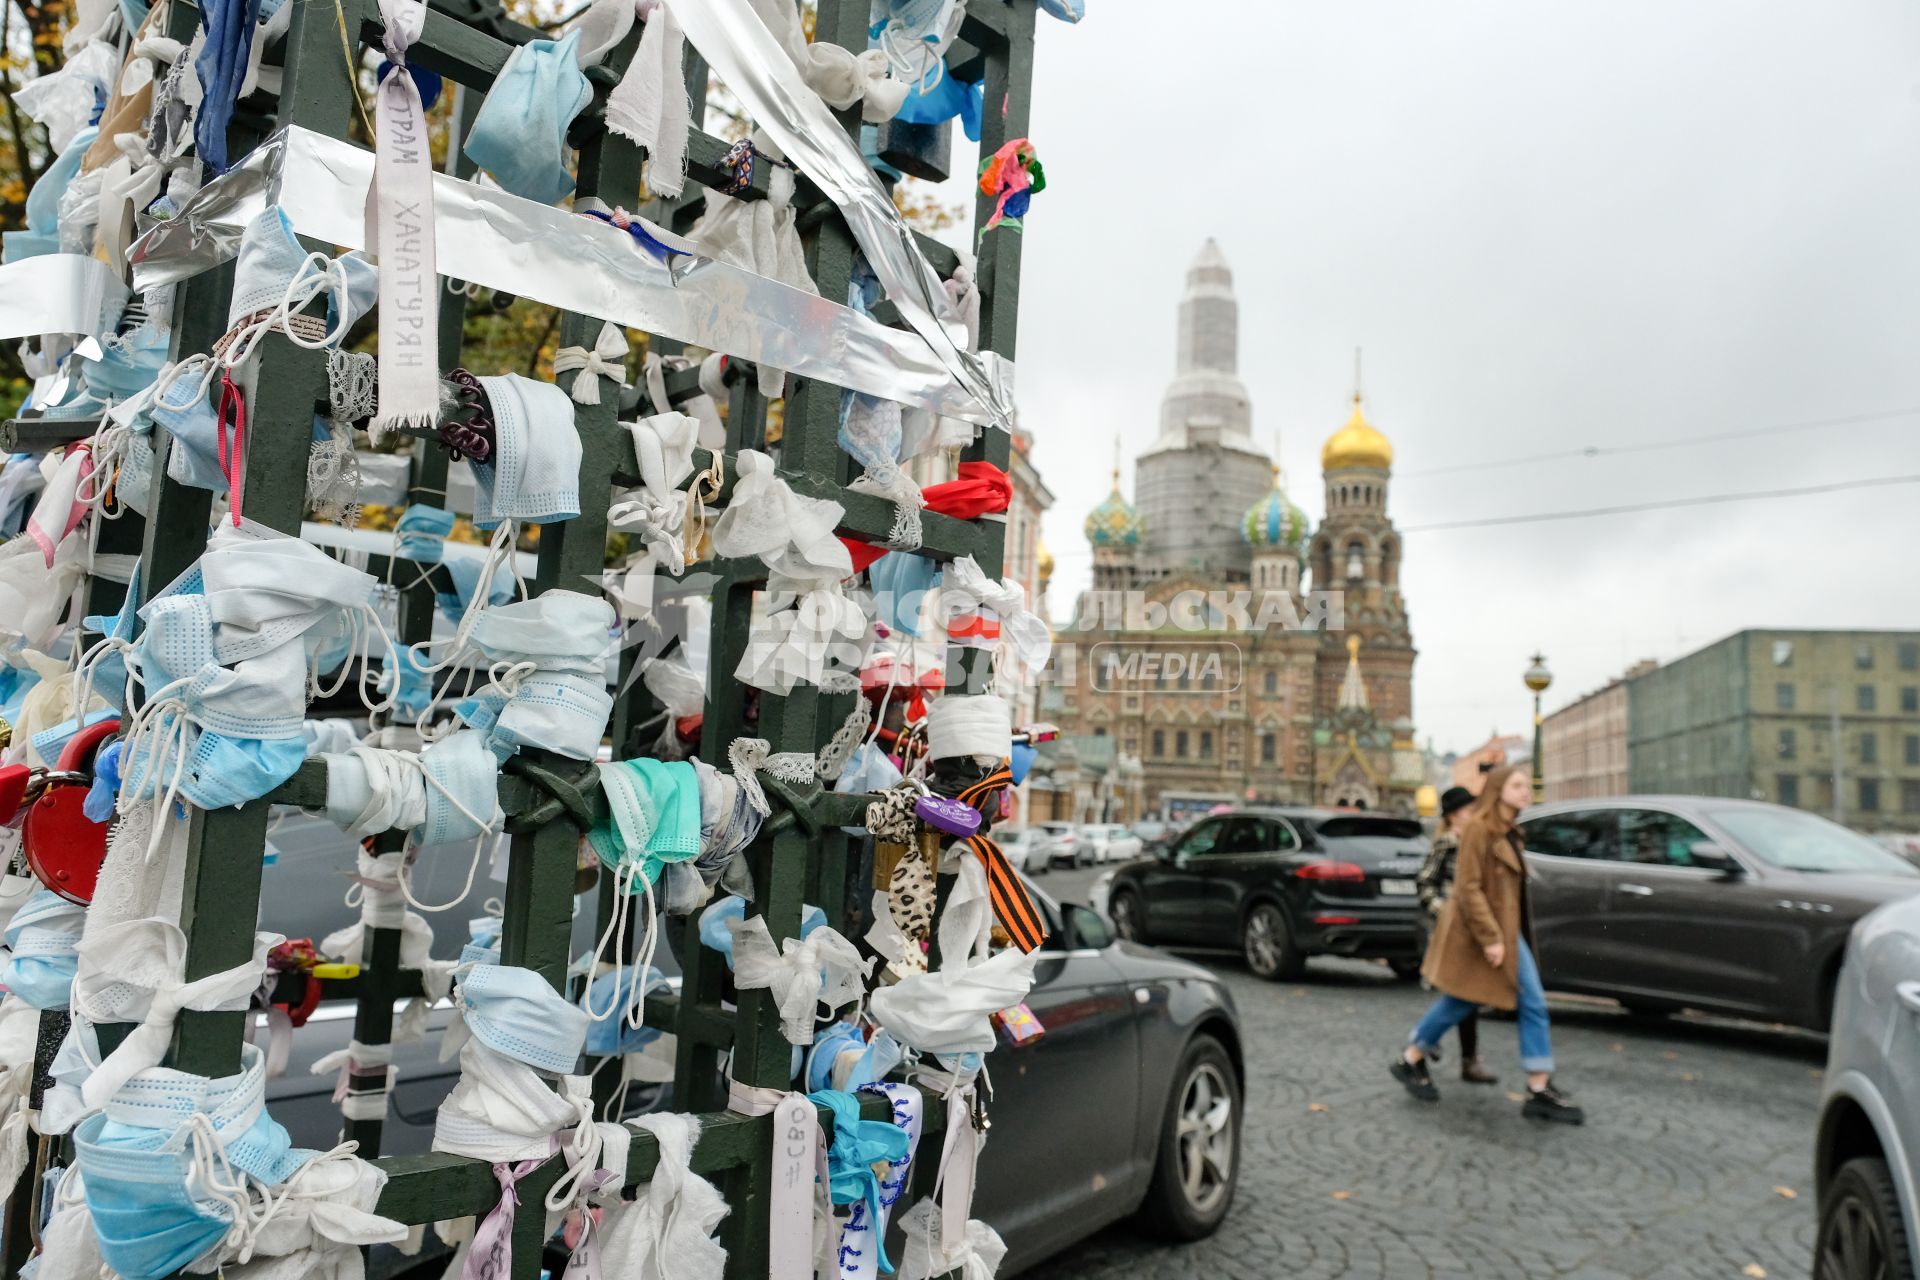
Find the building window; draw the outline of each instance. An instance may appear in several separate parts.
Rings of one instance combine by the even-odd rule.
[[[1277,753],[1277,735],[1272,732],[1265,732],[1261,734],[1260,759],[1262,764],[1270,765],[1276,763]]]
[[[1103,737],[1107,736],[1107,730],[1106,726],[1095,726],[1093,730],[1093,736],[1098,737]]]
[[[1165,732],[1161,729],[1153,729],[1151,737],[1151,752],[1155,758],[1165,757]]]
[[[1872,764],[1877,763],[1877,735],[1868,732],[1860,735],[1859,742],[1859,761],[1864,764]]]
[[[1183,691],[1189,691],[1191,683],[1191,672],[1183,666],[1178,678],[1177,685],[1178,690]]]
[[[1216,678],[1215,674],[1212,670],[1208,670],[1202,677],[1202,690],[1210,692],[1214,690]]]
[[[1909,765],[1920,765],[1920,735],[1909,734],[1904,737],[1904,755],[1905,763]]]
[[[1856,689],[1856,705],[1858,710],[1862,712],[1872,712],[1876,710],[1876,688],[1871,685],[1859,685]]]
[[[1874,665],[1874,651],[1870,642],[1863,641],[1857,643],[1855,649],[1855,665],[1858,670],[1871,670]]]
[[[1797,807],[1799,803],[1799,778],[1792,774],[1779,774],[1776,779],[1776,797],[1779,804]]]
[[[1179,758],[1184,758],[1188,756],[1189,748],[1189,733],[1185,730],[1178,730],[1175,736],[1175,755]]]
[[[1920,670],[1920,642],[1904,641],[1898,645],[1898,662],[1901,670],[1909,671]]]
[[[1902,811],[1909,814],[1920,813],[1920,779],[1902,779],[1901,784],[1901,803]]]
[[[1199,735],[1199,754],[1202,759],[1211,759],[1213,754],[1213,735],[1211,731],[1201,731]]]
[[[1266,695],[1271,696],[1277,693],[1277,672],[1270,669],[1263,674],[1263,690]]]
[[[1910,686],[1903,686],[1900,691],[1900,712],[1911,714],[1920,712],[1920,687]]]
[[[1796,731],[1792,728],[1783,728],[1779,730],[1778,751],[1779,758],[1785,760],[1792,760],[1797,758],[1797,738]]]
[[[1776,684],[1776,702],[1778,710],[1789,711],[1795,709],[1795,686],[1789,682],[1781,682]]]
[[[1864,779],[1858,779],[1858,809],[1863,812],[1878,812],[1880,808],[1880,784],[1878,779]]]
[[[1791,640],[1775,640],[1772,645],[1772,657],[1774,665],[1778,667],[1786,667],[1791,665],[1793,653],[1793,646]]]

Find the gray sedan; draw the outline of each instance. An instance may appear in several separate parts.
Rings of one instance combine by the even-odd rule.
[[[1010,1276],[1119,1219],[1133,1216],[1165,1238],[1190,1241],[1213,1233],[1231,1207],[1238,1174],[1244,1071],[1235,1005],[1217,978],[1200,966],[1109,936],[1104,919],[1087,907],[1056,902],[1033,891],[1050,929],[1027,1005],[1045,1031],[1035,1041],[1004,1045],[989,1057],[991,1138],[983,1149],[975,1214],[999,1230],[1010,1249],[1001,1274]],[[353,863],[351,842],[321,820],[294,814],[277,826],[273,838],[280,855],[264,874],[262,927],[316,939],[354,917],[339,901]],[[347,1043],[352,1031],[351,1004],[324,1004],[295,1035],[290,1069],[268,1085],[270,1107],[299,1144],[325,1149],[335,1142],[341,1120],[329,1096],[333,1082],[306,1074],[311,1061]],[[381,1154],[412,1155],[429,1149],[437,1106],[457,1078],[457,1063],[438,1062],[436,1032],[428,1042],[396,1049],[399,1077]],[[436,903],[459,892],[469,849],[449,847],[424,857],[415,892]],[[434,916],[436,954],[454,954],[486,897],[500,891],[482,874],[467,903]],[[576,921],[575,948],[592,946],[592,895],[584,895]],[[373,1275],[387,1274],[408,1262],[382,1247],[373,1259]],[[629,1098],[630,1108],[671,1105],[662,1089]],[[657,963],[674,968],[664,950]]]
[[[1859,918],[1883,903],[1920,893],[1920,870],[1850,830],[1810,813],[1763,802],[1688,796],[1635,796],[1548,804],[1525,810],[1520,823],[1526,840],[1537,951],[1544,982],[1550,989],[1612,997],[1632,1010],[1655,1015],[1687,1008],[1825,1030],[1847,935]]]

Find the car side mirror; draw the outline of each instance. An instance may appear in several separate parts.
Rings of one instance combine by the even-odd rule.
[[[1105,920],[1096,912],[1084,905],[1068,903],[1062,905],[1064,938],[1070,950],[1102,950],[1111,945],[1112,938]]]
[[[1691,866],[1729,876],[1737,876],[1743,873],[1743,868],[1724,847],[1714,841],[1694,841],[1689,847]]]

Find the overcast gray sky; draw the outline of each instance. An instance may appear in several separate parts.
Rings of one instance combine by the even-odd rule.
[[[1263,444],[1278,434],[1292,494],[1317,520],[1323,509],[1317,451],[1346,416],[1354,346],[1365,348],[1367,411],[1398,450],[1390,511],[1400,526],[1920,472],[1920,8],[1899,0],[1561,0],[1360,0],[1173,5],[1094,0],[1078,28],[1042,19],[1032,133],[1049,175],[1026,228],[1018,391],[1041,471],[1059,499],[1045,526],[1059,569],[1050,604],[1064,618],[1091,565],[1080,522],[1105,493],[1113,436],[1131,459],[1155,434],[1183,272],[1205,235],[1216,236],[1232,263],[1241,302],[1241,364]],[[1549,711],[1643,657],[1672,658],[1747,625],[1920,627],[1914,585],[1920,485],[1507,528],[1408,534],[1404,585],[1419,649],[1414,699],[1420,734],[1445,751],[1527,724],[1521,670],[1538,647],[1556,672]],[[1419,477],[1433,467],[1904,409],[1902,417],[1659,452]]]

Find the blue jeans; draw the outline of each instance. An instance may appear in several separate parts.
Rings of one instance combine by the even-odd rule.
[[[1520,1052],[1523,1069],[1530,1072],[1551,1072],[1554,1066],[1550,1043],[1549,1020],[1544,991],[1535,961],[1524,939],[1516,941],[1518,969],[1517,1014]],[[1477,1008],[1475,1004],[1444,993],[1435,1001],[1412,1031],[1409,1042],[1424,1054],[1434,1054],[1443,1037]]]

